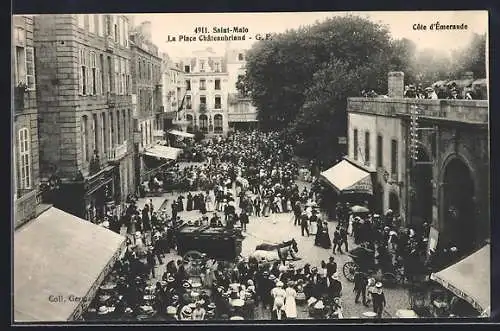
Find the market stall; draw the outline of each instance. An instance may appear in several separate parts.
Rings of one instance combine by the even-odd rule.
[[[52,207],[14,233],[14,321],[19,322],[50,322],[74,320],[78,320],[89,304],[101,283],[125,249],[125,238],[107,229]]]
[[[457,297],[469,303],[473,308],[477,310],[479,316],[490,309],[490,244],[484,247],[453,265],[441,271],[431,274],[430,278],[441,285]],[[432,302],[439,309],[449,308],[450,304],[446,302]]]
[[[373,211],[374,195],[374,177],[375,171],[348,159],[344,159],[327,170],[320,173],[320,177],[325,184],[334,190],[328,189],[324,191],[324,196],[327,201],[329,206],[335,206],[336,202],[347,202],[358,205],[364,205]],[[329,210],[330,214],[334,214],[334,210]]]

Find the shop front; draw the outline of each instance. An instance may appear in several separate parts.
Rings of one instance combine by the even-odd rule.
[[[57,191],[55,192],[51,202],[55,207],[81,218],[97,223],[101,220],[108,211],[112,209],[119,194],[120,190],[116,185],[119,185],[117,170],[116,166],[109,166],[86,178],[80,173],[74,178],[62,180]]]
[[[115,166],[109,166],[87,180],[84,185],[84,190],[85,194],[83,200],[85,204],[85,219],[86,219],[95,223],[101,223],[107,214],[114,214],[117,203],[119,201],[121,188],[120,189],[119,168]]]
[[[56,208],[52,207],[14,232],[14,268],[13,289],[14,322],[59,322],[79,320],[94,297],[102,282],[126,248],[125,238],[103,227],[96,225]]]
[[[166,177],[167,179],[166,172],[168,172],[171,165],[173,165],[178,158],[182,151],[182,149],[159,145],[154,145],[154,146],[145,150],[144,151],[141,156],[141,167],[139,192],[139,196],[143,197],[150,194],[161,194],[167,189],[165,185],[167,184]]]

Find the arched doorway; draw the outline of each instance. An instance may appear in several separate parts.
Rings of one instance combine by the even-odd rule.
[[[418,146],[417,153],[417,159],[412,168],[412,184],[413,188],[410,193],[411,203],[411,224],[414,226],[418,226],[426,222],[431,225],[432,221],[433,191],[432,181],[433,179],[431,159],[424,148]]]
[[[443,188],[444,232],[442,237],[445,245],[450,244],[456,246],[459,250],[463,252],[473,248],[477,230],[476,228],[474,195],[475,195],[474,183],[471,172],[466,164],[460,158],[455,158],[446,165],[444,171],[442,187]]]
[[[393,211],[394,215],[400,215],[400,203],[399,198],[396,192],[391,191],[389,194],[389,209],[391,209]]]

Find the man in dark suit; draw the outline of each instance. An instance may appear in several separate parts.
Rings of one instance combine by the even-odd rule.
[[[300,225],[300,219],[302,211],[301,210],[300,202],[298,201],[297,201],[293,204],[294,220],[294,224],[295,226]]]
[[[246,226],[249,222],[249,218],[245,210],[243,209],[241,212],[240,217],[239,215],[239,220],[241,224],[242,230],[245,231],[247,230]]]
[[[335,273],[330,280],[331,280],[331,282],[328,291],[329,289],[329,292],[333,298],[340,297],[342,292],[342,285],[338,274],[336,273]]]
[[[318,285],[320,277],[319,278],[317,267],[316,269],[315,267],[311,269],[311,274],[308,278],[307,280],[307,284],[305,289],[305,293],[307,297],[313,297],[317,298],[318,290]]]
[[[308,218],[306,213],[304,211],[300,217],[301,231],[302,236],[304,236],[304,232],[308,234],[306,235],[309,236]]]
[[[354,290],[353,290],[355,294],[355,303],[359,303],[359,298],[361,295],[363,305],[368,306],[367,302],[366,301],[366,287],[368,283],[366,274],[359,271],[357,271],[354,276]]]
[[[332,239],[333,247],[332,253],[335,254],[336,249],[339,253],[343,254],[342,253],[341,244],[341,237],[339,229],[339,227],[337,227],[333,235],[333,241]]]
[[[334,257],[330,257],[329,260],[330,261],[326,264],[327,276],[328,277],[330,277],[337,272],[337,264],[334,260]]]

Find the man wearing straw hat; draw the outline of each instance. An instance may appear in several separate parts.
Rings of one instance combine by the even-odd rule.
[[[375,290],[372,291],[373,311],[377,314],[377,318],[382,318],[382,314],[386,305],[386,301],[385,296],[382,289],[382,284],[381,282],[377,282],[375,286]]]

